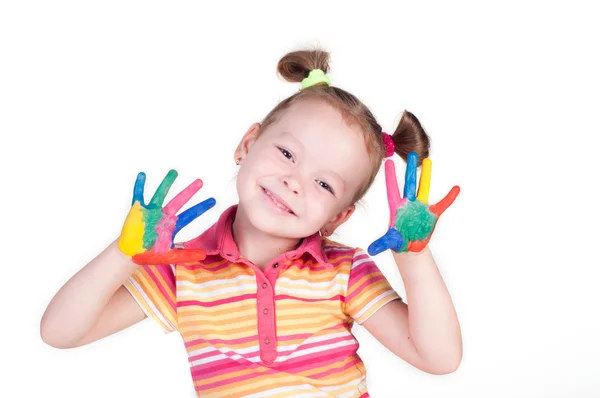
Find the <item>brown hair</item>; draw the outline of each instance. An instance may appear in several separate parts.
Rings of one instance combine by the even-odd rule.
[[[262,122],[258,134],[261,133],[295,102],[303,99],[316,98],[325,101],[340,111],[345,121],[350,125],[357,124],[365,134],[365,143],[371,159],[372,171],[368,179],[354,196],[352,203],[356,202],[362,198],[374,181],[385,155],[385,146],[383,142],[382,129],[371,112],[357,97],[342,89],[323,82],[303,89],[282,101],[269,112]],[[406,161],[408,153],[413,151],[418,154],[418,165],[420,166],[423,160],[429,156],[430,140],[417,118],[410,112],[405,110],[392,136],[395,146],[395,152]],[[329,53],[318,49],[289,52],[277,64],[277,71],[281,77],[290,82],[300,82],[309,75],[310,71],[314,69],[321,69],[326,75],[329,70]]]

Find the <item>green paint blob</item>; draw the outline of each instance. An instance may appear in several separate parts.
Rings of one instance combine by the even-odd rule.
[[[154,208],[146,208],[142,209],[144,217],[144,228],[143,247],[147,250],[151,249],[154,245],[157,239],[156,225],[160,220],[163,216],[162,209],[161,207],[156,207]]]
[[[425,241],[432,233],[437,220],[437,216],[429,210],[429,205],[418,200],[414,201],[409,201],[397,210],[395,225],[396,229],[401,233],[404,240],[403,245],[398,251],[401,252],[407,251],[408,244],[412,241]]]

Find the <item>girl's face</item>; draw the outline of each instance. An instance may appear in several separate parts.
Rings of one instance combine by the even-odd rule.
[[[257,122],[249,129],[236,150],[235,159],[242,158],[237,183],[240,206],[254,227],[266,233],[281,237],[300,238],[312,235],[327,224],[329,232],[348,219],[354,209],[352,198],[369,176],[371,165],[362,132],[356,127],[348,126],[339,111],[322,101],[311,99],[305,99],[293,104],[256,139],[256,133],[260,126]]]

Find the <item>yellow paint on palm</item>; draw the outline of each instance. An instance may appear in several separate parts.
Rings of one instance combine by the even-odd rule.
[[[118,243],[119,248],[125,255],[132,256],[144,252],[145,250],[143,246],[144,228],[144,219],[140,202],[136,201],[133,205],[124,223]]]
[[[428,203],[428,199],[429,195],[431,175],[432,164],[431,159],[427,158],[422,161],[422,169],[419,184],[419,188],[418,192],[417,199],[424,203]]]

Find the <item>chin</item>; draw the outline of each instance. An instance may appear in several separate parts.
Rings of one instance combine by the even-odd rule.
[[[247,207],[247,216],[250,223],[257,229],[267,234],[280,237],[293,238],[301,238],[301,236],[295,236],[298,234],[292,232],[302,230],[301,222],[296,215],[283,216],[266,211],[259,206],[255,205],[249,207]]]
[[[240,204],[245,210],[246,216],[251,225],[258,230],[266,234],[279,237],[299,239],[310,235],[315,232],[310,232],[311,229],[304,223],[302,218],[295,214],[283,214],[275,209],[268,208],[262,200],[254,200],[247,202],[242,201],[240,197]],[[307,231],[305,234],[303,231]]]

